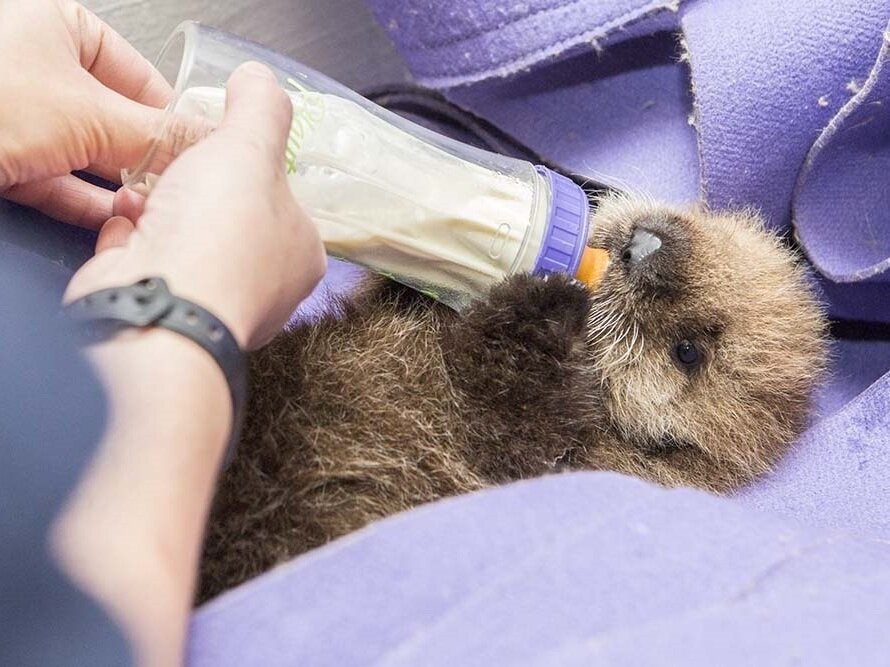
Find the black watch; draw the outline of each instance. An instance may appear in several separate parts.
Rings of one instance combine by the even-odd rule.
[[[223,371],[231,394],[233,409],[232,433],[224,464],[228,464],[234,455],[240,429],[247,392],[247,370],[245,356],[231,332],[222,321],[204,308],[172,294],[164,280],[156,276],[141,280],[130,286],[100,290],[77,300],[65,307],[65,313],[77,323],[87,342],[96,342],[107,339],[122,329],[130,327],[159,327],[173,331],[188,338],[208,352]]]

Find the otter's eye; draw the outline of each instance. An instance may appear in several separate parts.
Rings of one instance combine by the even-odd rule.
[[[701,356],[700,352],[694,343],[685,338],[678,343],[674,350],[674,354],[678,362],[687,369],[693,368],[700,362]]]

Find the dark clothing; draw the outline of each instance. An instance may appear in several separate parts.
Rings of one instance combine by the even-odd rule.
[[[74,486],[101,435],[105,420],[105,400],[99,383],[75,347],[65,323],[57,314],[60,297],[72,269],[88,256],[92,240],[87,233],[55,226],[35,213],[0,201],[0,537],[0,665],[51,667],[57,665],[122,665],[130,663],[128,645],[105,613],[70,584],[51,562],[46,545],[47,529]]]

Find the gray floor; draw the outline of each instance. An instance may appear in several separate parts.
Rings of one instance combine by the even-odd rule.
[[[362,0],[80,0],[83,4],[98,14],[152,61],[169,34],[180,21],[192,19],[244,36],[303,62],[351,87],[357,88],[407,79],[408,75],[388,38],[374,22]]]

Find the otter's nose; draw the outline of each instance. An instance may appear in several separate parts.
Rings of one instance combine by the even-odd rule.
[[[660,236],[653,232],[644,228],[638,227],[633,234],[629,244],[625,248],[622,254],[622,259],[625,263],[633,265],[638,264],[657,251],[662,247],[662,240]]]

